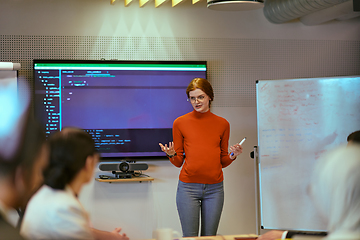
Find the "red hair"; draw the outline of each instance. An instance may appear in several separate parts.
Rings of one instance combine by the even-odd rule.
[[[203,78],[194,78],[189,84],[186,90],[186,95],[187,93],[188,98],[190,98],[189,93],[191,91],[198,89],[202,90],[210,99],[209,105],[210,105],[214,98],[214,94],[213,89],[209,81]]]

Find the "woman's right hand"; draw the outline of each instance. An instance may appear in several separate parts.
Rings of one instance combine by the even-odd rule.
[[[160,146],[162,151],[166,153],[168,155],[174,155],[176,153],[174,149],[174,144],[173,142],[169,142],[169,147],[167,144],[163,145],[162,143],[159,143],[159,147]]]

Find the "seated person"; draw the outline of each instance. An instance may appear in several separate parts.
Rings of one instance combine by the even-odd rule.
[[[290,238],[295,235],[300,235],[319,236],[326,236],[326,232],[321,232],[317,233],[311,232],[291,231],[272,230],[265,233],[261,235],[258,239],[261,240],[270,240],[281,239]],[[355,144],[356,145],[360,144],[360,130],[353,132],[349,134],[347,138],[348,146]]]
[[[50,148],[50,157],[49,166],[44,175],[45,179],[44,184],[34,196],[30,200],[27,206],[21,228],[21,233],[26,237],[32,239],[119,239],[128,240],[128,236],[118,234],[121,229],[115,229],[114,232],[108,232],[92,229],[90,223],[89,217],[77,197],[82,187],[92,179],[95,166],[99,160],[99,156],[96,152],[94,142],[90,135],[80,129],[72,128],[64,128],[63,130],[52,135],[48,140]]]
[[[14,126],[4,126],[8,129],[14,129],[6,134],[0,134],[0,141],[1,145],[0,150],[0,239],[23,239],[14,225],[10,223],[9,217],[9,213],[18,209],[24,209],[32,194],[36,191],[43,181],[42,172],[47,165],[48,159],[48,148],[45,139],[45,135],[38,124],[34,120],[29,118],[27,113],[11,122]],[[4,112],[0,112],[0,119],[4,119]],[[18,134],[19,138],[13,138]],[[3,132],[0,126],[0,132]]]
[[[347,140],[348,144],[356,143],[360,143],[360,130],[353,132],[349,135],[348,134]]]
[[[324,156],[316,163],[310,185],[310,194],[316,207],[327,222],[327,227],[328,235],[325,239],[360,239],[360,144],[353,143],[353,144],[335,149]]]

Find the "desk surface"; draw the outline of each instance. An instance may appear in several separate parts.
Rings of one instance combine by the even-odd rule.
[[[257,238],[259,236],[255,234],[242,234],[240,235],[223,235],[211,236],[193,237],[189,237],[181,238],[180,240],[182,239],[187,240],[252,240]],[[155,239],[150,239],[153,240],[157,240]]]
[[[240,240],[255,239],[259,236],[255,234],[242,234],[240,235],[223,235],[211,236],[193,237],[186,237],[181,239],[192,240],[192,239],[195,240],[236,240],[236,239]]]

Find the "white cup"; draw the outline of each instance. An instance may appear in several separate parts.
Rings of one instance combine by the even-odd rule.
[[[181,239],[179,232],[175,231],[170,228],[162,228],[160,229],[156,229],[155,232],[155,239],[158,240],[166,240]]]

